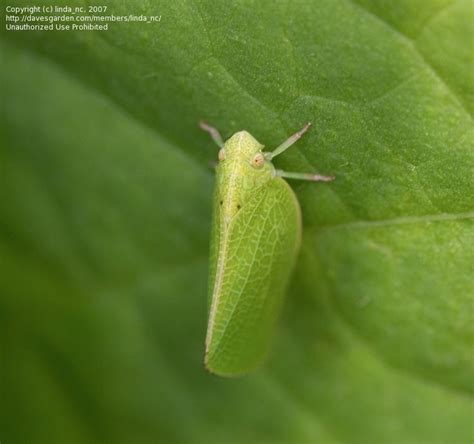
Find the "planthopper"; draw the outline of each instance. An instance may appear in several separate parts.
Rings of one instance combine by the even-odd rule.
[[[218,131],[202,121],[200,127],[208,132],[219,146],[211,241],[211,255],[209,289],[209,307],[208,324],[205,348],[205,366],[210,372],[223,376],[238,376],[250,372],[258,367],[266,355],[291,273],[295,263],[301,239],[301,210],[296,196],[284,178],[326,182],[333,180],[333,176],[276,170],[271,160],[292,146],[310,128],[310,122],[271,152],[262,151],[264,147],[248,131],[239,131],[224,143]]]

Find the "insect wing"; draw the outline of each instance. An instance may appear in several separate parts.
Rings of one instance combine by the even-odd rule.
[[[274,178],[256,190],[254,195],[244,204],[239,212],[230,223],[226,233],[222,233],[222,227],[218,227],[218,212],[215,213],[213,244],[211,251],[211,285],[212,301],[210,310],[206,349],[206,367],[213,373],[230,376],[246,373],[256,368],[265,356],[281,306],[286,288],[296,257],[301,235],[301,219],[299,205],[293,192],[287,183],[279,178]]]
[[[208,288],[208,307],[210,311],[212,302],[213,290],[215,283],[217,264],[219,253],[219,248],[221,240],[220,208],[219,201],[220,192],[217,185],[214,192],[213,205],[212,225],[211,232],[210,255],[210,272]]]

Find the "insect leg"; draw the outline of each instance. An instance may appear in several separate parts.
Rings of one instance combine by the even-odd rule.
[[[284,142],[273,151],[265,154],[266,160],[270,160],[280,154],[286,150],[302,137],[303,134],[308,130],[312,123],[308,122],[302,129],[291,136]]]
[[[317,174],[307,173],[288,172],[281,170],[275,170],[275,175],[279,177],[294,179],[302,180],[315,181],[321,181],[326,182],[334,180],[336,178],[333,176],[325,176]]]
[[[223,140],[218,130],[217,129],[202,121],[199,124],[200,128],[209,133],[218,146],[222,148],[224,144]]]

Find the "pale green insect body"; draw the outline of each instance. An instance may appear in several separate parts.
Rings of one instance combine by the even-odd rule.
[[[217,171],[211,244],[211,259],[209,293],[210,305],[205,357],[206,368],[214,373],[225,376],[234,376],[250,372],[258,366],[266,355],[287,285],[296,259],[301,237],[301,215],[299,205],[295,195],[287,183],[279,176],[287,173],[276,170],[271,162],[272,153],[264,153],[262,145],[246,131],[239,131],[223,144],[216,130],[203,123],[203,128],[210,132],[221,146]],[[283,146],[273,152],[279,154],[301,136],[308,126]],[[330,177],[300,174],[300,178],[315,180],[332,180]],[[291,177],[297,177],[300,173],[292,173]]]
[[[255,159],[258,154],[262,152],[263,146],[252,135],[245,131],[240,131],[232,136],[221,150],[220,155],[220,160],[217,170],[217,188],[219,191],[219,203],[223,221],[228,225],[232,219],[246,202],[259,187],[269,180],[274,177],[274,168],[271,162],[265,162],[260,165],[256,165]]]

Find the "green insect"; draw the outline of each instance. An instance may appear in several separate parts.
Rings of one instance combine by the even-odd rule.
[[[300,179],[314,181],[332,181],[334,177],[315,174],[293,173],[275,169],[271,160],[294,144],[310,128],[310,122],[272,152],[262,152],[263,146],[252,135],[245,131],[236,132],[225,144],[218,131],[202,121],[199,126],[210,134],[219,147],[212,231],[209,294],[209,313],[205,352],[205,366],[210,372],[223,376],[239,376],[256,369],[265,357],[301,241],[301,211],[296,196],[283,178]]]

